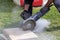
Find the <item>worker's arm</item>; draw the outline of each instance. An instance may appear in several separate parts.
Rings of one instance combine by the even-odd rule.
[[[40,9],[40,11],[42,14],[43,15],[47,13],[50,9],[50,5],[53,3],[53,0],[48,0],[48,1],[44,7]]]
[[[24,0],[24,11],[20,14],[23,19],[25,20],[31,16],[32,16],[32,4],[34,0]]]
[[[48,1],[45,6],[45,7],[49,7],[53,2],[53,0],[48,0]]]

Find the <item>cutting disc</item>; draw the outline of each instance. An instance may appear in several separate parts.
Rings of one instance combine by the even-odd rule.
[[[33,20],[27,20],[26,22],[25,20],[22,26],[23,30],[33,30],[35,27],[36,26],[36,22]]]

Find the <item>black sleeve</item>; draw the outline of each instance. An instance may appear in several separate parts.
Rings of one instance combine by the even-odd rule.
[[[24,0],[24,3],[27,4],[32,4],[34,0]]]

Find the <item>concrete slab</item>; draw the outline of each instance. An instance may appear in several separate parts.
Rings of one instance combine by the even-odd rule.
[[[3,33],[6,37],[7,38],[9,39],[7,40],[38,40],[38,36],[33,33],[34,32],[28,31],[23,31],[22,29],[18,28],[7,28],[9,29],[5,29],[4,28]]]
[[[2,34],[0,34],[0,40],[7,40],[7,38]]]

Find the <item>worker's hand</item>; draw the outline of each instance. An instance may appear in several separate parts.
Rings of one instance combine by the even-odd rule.
[[[23,11],[20,15],[24,20],[28,19],[31,15],[32,14],[27,11]]]

